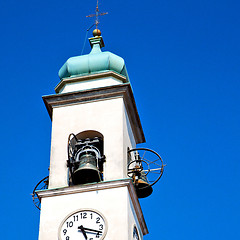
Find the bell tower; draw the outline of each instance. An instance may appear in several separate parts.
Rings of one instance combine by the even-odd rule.
[[[60,81],[55,90],[56,94],[42,97],[52,122],[52,130],[49,178],[45,178],[46,189],[40,190],[34,189],[34,193],[41,204],[39,240],[125,240],[142,239],[148,231],[138,199],[140,197],[146,197],[152,193],[152,186],[161,176],[163,172],[162,160],[158,154],[151,150],[145,149],[136,149],[137,144],[145,142],[145,139],[126,68],[124,60],[120,57],[110,52],[102,52],[101,48],[105,45],[99,29],[94,29],[93,36],[89,41],[92,48],[90,54],[69,58],[61,68],[59,72]],[[144,151],[143,156],[149,153],[154,155],[154,160],[148,160],[140,156],[141,151]],[[152,170],[155,174],[156,179],[148,180]],[[153,163],[154,168],[148,167]],[[160,159],[160,165],[156,161]]]

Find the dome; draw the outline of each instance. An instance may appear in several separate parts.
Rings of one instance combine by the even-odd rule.
[[[61,79],[74,77],[98,73],[110,71],[113,71],[125,77],[126,77],[126,81],[129,81],[124,59],[108,51],[102,53],[101,49],[104,45],[103,40],[101,36],[96,36],[89,39],[92,49],[90,53],[86,55],[83,55],[69,58],[61,68],[59,71],[59,78]]]

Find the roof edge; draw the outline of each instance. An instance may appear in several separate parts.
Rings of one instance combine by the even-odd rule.
[[[100,101],[113,98],[119,97],[123,98],[126,109],[135,139],[137,144],[145,142],[145,138],[140,119],[137,109],[136,104],[130,83],[125,83],[116,85],[91,89],[80,91],[67,93],[57,94],[45,96],[42,97],[50,117],[52,119],[53,108],[63,106],[74,104],[79,104],[94,101]]]

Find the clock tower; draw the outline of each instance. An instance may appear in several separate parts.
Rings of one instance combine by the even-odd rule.
[[[55,89],[56,94],[42,97],[52,122],[51,150],[48,189],[37,191],[37,195],[41,203],[39,240],[91,240],[96,239],[113,240],[123,240],[142,239],[148,231],[138,199],[133,180],[128,173],[128,166],[130,162],[128,150],[136,148],[136,144],[145,142],[144,136],[124,60],[120,57],[110,52],[102,52],[101,48],[105,46],[99,29],[93,31],[93,37],[89,39],[92,50],[89,54],[69,58],[59,71],[60,82]]]
[[[89,54],[69,58],[59,71],[60,81],[55,89],[56,94],[42,97],[52,122],[51,150],[49,176],[39,182],[33,192],[33,199],[36,206],[41,209],[39,235],[39,240],[127,240],[142,239],[148,231],[138,199],[149,196],[152,192],[152,185],[156,183],[162,175],[164,166],[161,157],[153,150],[142,148],[135,149],[137,144],[145,142],[145,139],[124,60],[120,57],[110,52],[102,52],[104,41],[98,28],[93,31],[93,37],[89,38],[91,49]],[[45,183],[45,187],[39,187],[41,183]],[[149,154],[154,156],[148,158]]]

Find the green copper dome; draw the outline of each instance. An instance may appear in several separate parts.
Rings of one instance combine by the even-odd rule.
[[[126,81],[130,81],[129,80],[125,64],[124,59],[108,51],[102,53],[101,49],[104,45],[103,41],[101,36],[96,36],[89,39],[92,49],[90,53],[86,55],[83,55],[69,58],[61,68],[59,71],[59,75],[60,79],[75,77],[85,75],[98,73],[110,71],[113,71],[125,77],[126,77]]]

